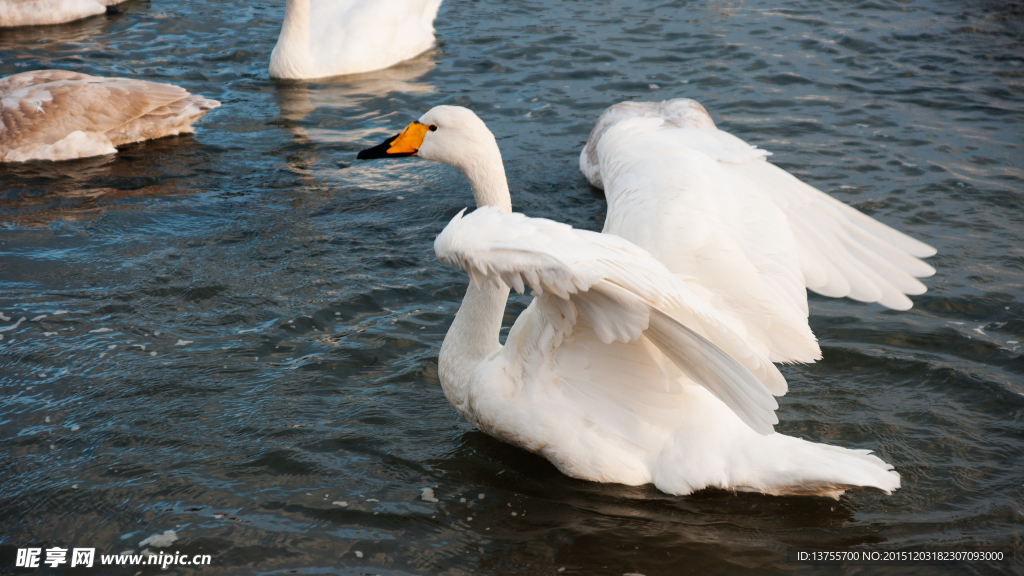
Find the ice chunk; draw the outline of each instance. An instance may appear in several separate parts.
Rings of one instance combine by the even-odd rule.
[[[436,498],[434,492],[432,488],[423,488],[421,492],[421,497],[423,501],[436,503],[440,500]]]

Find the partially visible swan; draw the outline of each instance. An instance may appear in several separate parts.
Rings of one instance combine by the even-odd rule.
[[[465,107],[437,106],[381,145],[359,152],[362,159],[413,156],[457,166],[469,180],[479,210],[467,216],[457,215],[434,242],[440,260],[467,269],[472,282],[439,352],[439,377],[447,398],[461,415],[488,434],[544,456],[567,475],[583,479],[636,485],[652,483],[664,492],[683,495],[707,487],[777,494],[807,494],[837,497],[850,487],[875,487],[888,493],[900,486],[899,475],[886,463],[865,451],[817,444],[773,432],[777,405],[769,390],[785,388],[785,381],[771,361],[748,343],[716,308],[646,251],[615,235],[581,231],[552,221],[513,214],[500,152],[493,136],[479,118]],[[498,337],[510,287],[523,291],[528,285],[537,297],[515,322],[503,346]]]
[[[122,78],[106,78],[59,70],[40,70],[16,74],[0,79],[0,162],[16,162],[34,160],[64,160],[117,153],[116,147],[128,143],[167,136],[193,132],[192,124],[208,111],[220,106],[219,102],[191,94],[181,87],[168,84]]]
[[[0,27],[6,27],[48,25],[65,23],[115,10],[113,6],[126,0],[0,0]]]
[[[269,73],[272,78],[301,79],[360,73],[383,69],[422,53],[434,44],[433,24],[442,0],[312,0],[287,0],[284,20],[278,41],[271,55]]]
[[[624,237],[649,251],[673,272],[693,278],[689,283],[722,311],[751,343],[775,362],[809,362],[820,358],[820,350],[807,322],[808,312],[805,287],[824,295],[879,303],[892,309],[907,310],[913,305],[907,296],[925,293],[926,287],[914,277],[932,276],[936,269],[918,259],[936,254],[936,249],[901,233],[828,196],[765,160],[769,154],[717,128],[702,105],[687,98],[660,102],[623,102],[606,109],[599,118],[580,156],[580,168],[593,185],[604,189],[608,203],[604,232]]]

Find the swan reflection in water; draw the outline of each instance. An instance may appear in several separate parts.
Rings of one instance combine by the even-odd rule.
[[[278,85],[275,95],[280,111],[281,125],[300,140],[334,144],[349,143],[356,147],[381,133],[379,127],[352,128],[352,118],[362,120],[367,112],[359,109],[368,99],[383,98],[392,93],[429,94],[434,92],[433,84],[419,79],[435,68],[436,50],[430,50],[414,58],[380,71],[304,81],[274,80]],[[372,105],[369,110],[377,110]]]

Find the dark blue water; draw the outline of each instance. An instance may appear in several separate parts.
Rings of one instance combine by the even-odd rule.
[[[283,2],[128,0],[122,13],[56,27],[0,31],[0,75],[50,67],[171,82],[224,103],[200,122],[197,134],[126,146],[113,158],[0,166],[0,376],[0,573],[31,573],[13,567],[15,549],[28,546],[95,547],[100,553],[139,552],[146,537],[172,529],[180,539],[165,550],[212,555],[212,566],[172,574],[735,574],[739,573],[960,574],[1021,573],[1024,554],[1024,8],[1010,1],[938,1],[484,2],[446,0],[437,19],[438,48],[397,69],[353,78],[301,83],[270,82],[265,71],[283,13]],[[456,170],[420,160],[356,163],[355,155],[439,103],[470,106],[490,125],[502,149],[516,210],[599,231],[606,205],[577,169],[577,156],[599,111],[620,100],[659,100],[678,97],[702,101],[720,127],[775,153],[771,160],[844,202],[937,247],[936,275],[908,313],[811,295],[811,322],[825,355],[818,364],[783,368],[792,391],[781,400],[779,431],[812,440],[876,450],[902,474],[903,488],[891,496],[857,490],[836,501],[706,491],[686,497],[568,479],[543,460],[478,433],[447,404],[437,380],[437,350],[460,301],[466,278],[433,259],[432,240],[454,212],[473,203],[467,184]],[[1001,550],[1011,561],[976,563],[823,566],[793,562],[790,551],[809,550]],[[136,568],[65,569],[70,574],[135,574]],[[520,297],[509,305],[509,321],[527,304]],[[440,502],[420,498],[429,486]]]

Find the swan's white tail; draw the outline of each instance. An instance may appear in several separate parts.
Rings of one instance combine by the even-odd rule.
[[[876,488],[888,494],[900,487],[900,475],[887,463],[867,450],[851,449],[811,442],[782,434],[760,435],[744,426],[719,427],[716,433],[695,438],[694,434],[699,428],[684,427],[677,432],[670,445],[657,457],[652,470],[652,480],[659,489],[668,493],[685,494],[707,487],[775,495],[810,495],[837,498],[850,488]],[[705,404],[704,410],[717,413],[716,407]]]

